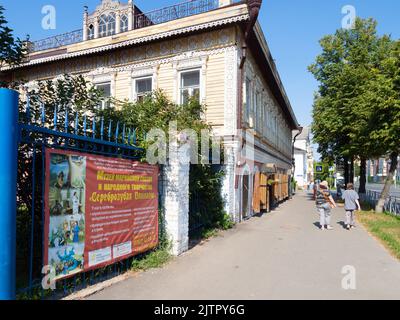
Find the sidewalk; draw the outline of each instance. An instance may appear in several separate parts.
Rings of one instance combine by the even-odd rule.
[[[306,194],[300,193],[292,200],[284,204],[277,210],[260,218],[254,217],[204,244],[196,247],[163,268],[142,273],[135,277],[130,278],[92,296],[88,299],[320,299],[400,299],[400,263],[391,257],[389,253],[360,226],[351,231],[344,230],[339,223],[343,219],[344,213],[342,208],[335,209],[333,215],[334,231],[320,231],[317,226],[318,216],[314,207],[314,202],[308,199]],[[342,268],[348,264],[356,268],[357,290],[342,290]]]

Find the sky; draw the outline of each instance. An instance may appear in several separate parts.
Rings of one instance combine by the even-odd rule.
[[[324,35],[331,34],[337,29],[342,27],[342,21],[345,16],[342,12],[342,8],[348,4],[355,8],[357,16],[364,18],[373,17],[378,21],[378,33],[383,34],[391,34],[394,39],[400,39],[400,0],[264,0],[259,18],[260,22],[284,85],[299,123],[303,126],[311,125],[312,119],[311,115],[314,92],[318,89],[318,84],[307,70],[307,66],[311,64],[320,52],[319,41]],[[9,22],[9,26],[15,31],[15,35],[21,37],[28,33],[33,41],[82,28],[83,5],[87,5],[91,13],[101,1],[97,0],[0,0],[0,4],[6,8],[6,17]],[[160,8],[180,2],[180,0],[137,0],[133,2],[144,12]],[[43,30],[42,25],[42,8],[47,5],[53,5],[56,10],[56,30]]]

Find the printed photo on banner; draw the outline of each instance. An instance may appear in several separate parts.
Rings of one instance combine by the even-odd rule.
[[[56,277],[62,277],[83,271],[85,242],[85,205],[86,173],[86,157],[71,154],[67,155],[55,153],[50,153],[48,203],[50,212],[49,217],[48,252],[48,264],[54,267],[56,272]]]

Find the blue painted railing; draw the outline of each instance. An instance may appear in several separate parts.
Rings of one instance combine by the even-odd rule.
[[[37,119],[32,115],[31,104],[28,99],[25,110],[25,116],[20,123],[20,127],[22,130],[40,133],[45,135],[78,140],[88,143],[100,144],[107,146],[116,148],[120,147],[132,151],[139,152],[144,150],[137,147],[137,130],[131,127],[127,128],[127,126],[118,122],[114,128],[112,120],[109,120],[107,124],[107,140],[104,139],[105,135],[105,122],[104,117],[89,116],[86,114],[80,115],[77,111],[72,115],[73,123],[70,122],[71,118],[66,107],[63,111],[61,106],[55,106],[52,111],[52,120],[50,124],[45,118],[46,112],[46,107],[44,103],[40,104],[35,113],[39,113],[41,119]],[[25,139],[23,134],[20,139]],[[100,123],[100,130],[97,130]],[[51,123],[53,128],[49,128]]]

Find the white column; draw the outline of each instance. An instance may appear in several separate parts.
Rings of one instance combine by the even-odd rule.
[[[87,7],[85,6],[83,18],[83,41],[86,41],[88,38],[88,27],[87,23],[88,19],[88,14]]]
[[[94,37],[95,39],[99,38],[99,22],[98,17],[95,17],[94,20]]]
[[[235,188],[236,172],[235,167],[236,169],[237,154],[239,145],[237,141],[229,141],[225,140],[224,145],[224,171],[225,173],[222,190],[222,196],[225,202],[225,212],[231,216],[232,221],[236,222],[236,223],[240,222],[239,210],[240,210],[238,206],[239,202],[237,198],[237,191]]]
[[[129,0],[128,3],[128,29],[129,31],[134,29],[134,5],[132,0]]]
[[[202,65],[201,69],[200,86],[200,97],[199,97],[202,104],[206,104],[207,90],[206,92],[207,85],[206,87],[207,81],[207,66],[208,56],[204,56],[206,57],[201,57]],[[202,119],[205,120],[205,114],[202,114]]]
[[[116,30],[115,34],[121,33],[120,32],[120,23],[121,21],[120,14],[118,11],[116,14]]]
[[[180,161],[184,156],[178,148],[170,145],[170,148],[174,148],[174,151],[170,152],[170,158],[167,165],[165,167],[165,178],[166,182],[165,201],[164,207],[165,213],[165,226],[168,237],[172,244],[171,250],[173,255],[179,255],[188,250],[189,244],[189,170],[189,163]]]

